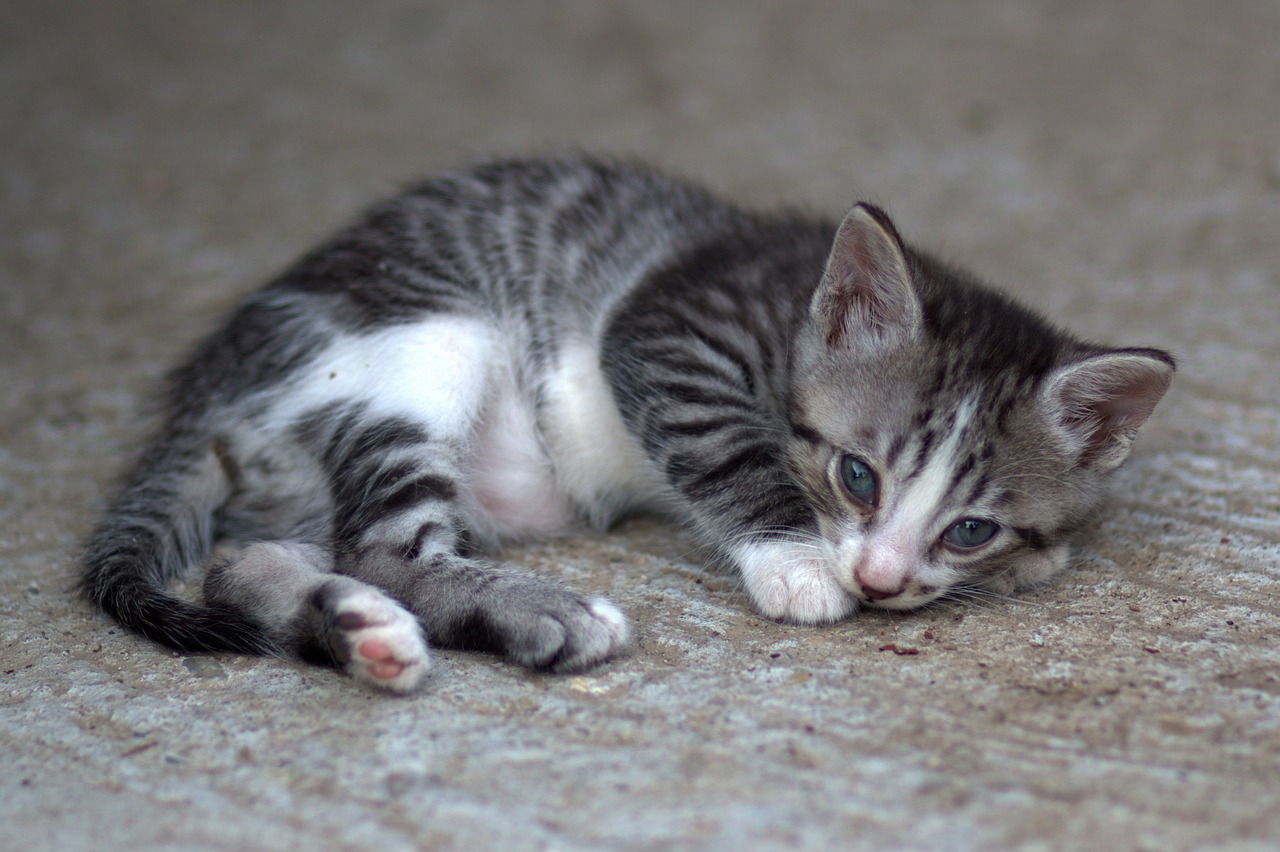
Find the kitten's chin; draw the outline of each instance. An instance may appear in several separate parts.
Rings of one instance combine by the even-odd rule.
[[[876,601],[860,598],[860,604],[864,607],[902,612],[914,611],[925,607],[944,596],[946,589],[924,594],[903,595]]]

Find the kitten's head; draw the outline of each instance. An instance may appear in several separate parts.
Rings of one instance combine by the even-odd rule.
[[[914,608],[958,588],[982,588],[1001,593],[1043,582],[1067,563],[1067,539],[1099,505],[1107,476],[1125,460],[1137,432],[1165,392],[1174,371],[1173,358],[1158,349],[1106,349],[1081,342],[965,276],[905,247],[884,212],[859,204],[842,221],[822,280],[811,300],[808,320],[794,343],[789,415],[795,437],[789,446],[789,464],[815,510],[834,559],[831,568],[844,588],[863,602],[894,609]]]

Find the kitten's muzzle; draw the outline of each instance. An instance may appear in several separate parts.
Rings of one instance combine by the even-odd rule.
[[[883,590],[867,584],[868,583],[859,580],[859,589],[862,595],[869,601],[876,602],[893,598],[902,594],[905,588],[899,588],[895,590]]]

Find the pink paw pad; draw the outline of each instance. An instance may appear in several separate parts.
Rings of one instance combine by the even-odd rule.
[[[396,603],[373,591],[357,593],[342,602],[343,611],[337,614],[334,622],[345,637],[351,652],[347,670],[354,677],[377,687],[398,692],[410,692],[419,685],[429,666],[427,647],[416,619]]]
[[[370,639],[359,643],[356,649],[359,655],[369,661],[366,665],[366,669],[375,677],[381,679],[390,679],[396,677],[406,668],[406,664],[396,659],[394,650],[384,642],[374,639]]]

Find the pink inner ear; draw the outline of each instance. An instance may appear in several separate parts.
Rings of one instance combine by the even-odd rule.
[[[909,328],[916,320],[916,302],[907,274],[905,260],[895,232],[890,231],[891,225],[883,214],[861,205],[849,212],[839,228],[824,277],[823,292],[819,308],[826,322],[828,345],[841,344],[848,330],[864,329],[882,338],[894,329]]]
[[[1170,362],[1142,353],[1121,352],[1097,356],[1070,368],[1062,380],[1060,398],[1065,408],[1063,420],[1069,428],[1088,430],[1086,458],[1092,458],[1116,449],[1127,454],[1127,445],[1133,435],[1150,416],[1167,389],[1174,370]]]
[[[833,288],[828,306],[832,317],[843,318],[841,322],[832,322],[829,334],[829,343],[836,344],[841,341],[848,325],[865,327],[879,333],[893,324],[896,313],[877,292],[873,285],[874,277],[881,274],[873,260],[865,256],[865,246],[857,246],[849,255],[833,257],[828,270],[841,286]]]
[[[1140,423],[1145,421],[1150,415],[1155,405],[1154,400],[1148,404],[1138,398],[1127,396],[1122,396],[1102,401],[1098,406],[1098,413],[1100,417],[1109,422],[1124,423],[1135,419]]]

